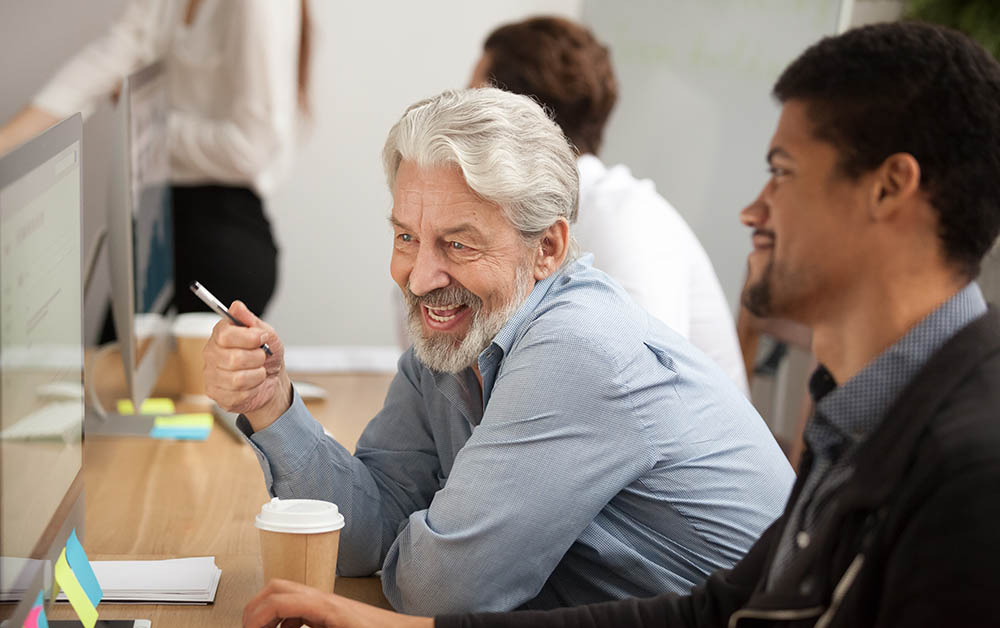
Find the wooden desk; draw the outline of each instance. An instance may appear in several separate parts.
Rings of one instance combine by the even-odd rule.
[[[101,618],[151,618],[154,627],[239,626],[245,603],[265,584],[259,563],[258,533],[252,522],[261,505],[269,499],[258,462],[250,448],[217,425],[206,442],[169,441],[122,437],[91,437],[84,442],[84,478],[86,509],[84,546],[92,560],[155,559],[214,555],[222,573],[215,604],[206,606],[132,605],[100,604]],[[391,375],[324,375],[295,374],[295,378],[319,384],[331,394],[327,401],[308,404],[315,417],[344,445],[352,450],[366,423],[382,405]],[[337,578],[337,593],[388,608],[378,578]],[[60,603],[51,617],[69,619],[73,611]],[[178,411],[199,411],[205,409],[179,404]]]

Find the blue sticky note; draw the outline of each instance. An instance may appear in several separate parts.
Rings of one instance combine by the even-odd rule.
[[[202,441],[207,439],[210,433],[210,428],[172,428],[157,426],[150,431],[150,437],[160,439],[185,440],[198,440]]]
[[[95,607],[99,604],[103,596],[103,592],[99,584],[84,550],[78,539],[74,529],[67,540],[66,549],[66,558],[70,567],[87,596]]]

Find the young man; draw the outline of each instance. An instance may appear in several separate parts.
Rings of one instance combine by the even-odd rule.
[[[667,595],[543,612],[437,617],[436,627],[633,626],[996,626],[996,594],[1000,589],[1000,419],[1000,315],[987,307],[973,278],[1000,225],[1000,64],[958,32],[916,23],[893,23],[854,30],[812,46],[781,75],[773,91],[784,107],[767,156],[772,175],[758,198],[740,216],[754,232],[744,302],[754,313],[797,320],[811,327],[820,366],[811,383],[817,409],[806,430],[807,452],[785,512],[734,568],[717,572],[688,596]],[[398,616],[282,582],[274,582],[246,607],[245,626],[264,626],[277,617],[305,617],[311,626],[431,626],[433,620]]]

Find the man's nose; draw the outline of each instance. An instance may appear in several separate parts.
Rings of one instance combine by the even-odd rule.
[[[444,261],[433,247],[420,244],[408,281],[410,290],[419,297],[437,289],[447,287],[450,283],[451,279],[446,270]]]
[[[743,225],[750,227],[758,227],[766,221],[768,212],[768,206],[765,198],[767,187],[766,185],[761,191],[757,198],[740,211],[739,218]]]

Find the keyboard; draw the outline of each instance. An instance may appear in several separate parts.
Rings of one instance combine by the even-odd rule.
[[[27,415],[0,432],[0,439],[9,440],[50,439],[60,439],[67,443],[77,441],[81,438],[84,408],[81,401],[62,401],[50,403]]]

